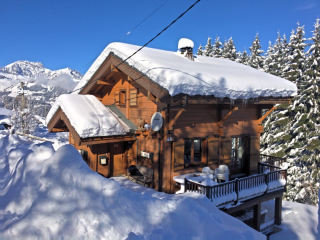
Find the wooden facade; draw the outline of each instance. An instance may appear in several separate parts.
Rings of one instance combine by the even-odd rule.
[[[231,177],[235,176],[250,175],[256,173],[258,168],[260,145],[260,133],[263,132],[262,121],[270,111],[262,117],[262,109],[272,110],[275,103],[290,103],[290,98],[274,98],[252,99],[245,102],[241,101],[232,101],[228,99],[217,99],[212,96],[189,96],[181,95],[173,97],[164,89],[125,63],[116,68],[114,67],[121,61],[111,53],[80,93],[94,95],[105,105],[114,105],[133,123],[137,126],[137,130],[128,136],[117,136],[105,138],[99,138],[81,139],[77,134],[62,111],[58,111],[48,125],[49,131],[69,131],[70,143],[80,150],[91,169],[106,177],[109,177],[126,174],[128,166],[138,164],[154,169],[154,189],[173,194],[177,189],[176,182],[172,181],[174,176],[197,171],[201,171],[204,166],[209,166],[212,170],[223,164],[228,165],[231,172]],[[150,123],[152,115],[156,112],[161,112],[164,122],[162,129],[157,132],[143,129],[142,123]],[[153,153],[150,159],[141,156],[141,151]],[[107,164],[101,165],[100,158],[107,156]],[[173,141],[166,141],[169,136],[173,137]]]

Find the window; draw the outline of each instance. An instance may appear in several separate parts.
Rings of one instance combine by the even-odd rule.
[[[127,91],[123,90],[119,92],[119,104],[121,105],[125,105],[126,103],[126,92]]]
[[[130,106],[137,106],[137,89],[130,89]]]
[[[125,105],[126,103],[126,91],[124,90],[120,90],[122,91],[115,91],[114,96],[115,101],[115,105]]]
[[[245,137],[235,137],[231,138],[231,173],[235,174],[242,173],[244,170],[245,165],[249,155],[249,137],[243,136]]]
[[[202,158],[202,140],[198,139],[193,139],[195,140],[185,140],[184,149],[184,165],[187,166],[192,165],[196,163],[200,163]]]

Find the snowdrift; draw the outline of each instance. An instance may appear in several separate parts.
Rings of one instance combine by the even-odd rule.
[[[93,239],[148,239],[152,238],[161,239],[189,239],[193,238],[204,239],[265,239],[265,236],[248,227],[243,223],[221,212],[207,198],[188,195],[178,200],[160,199],[151,195],[138,193],[122,187],[119,183],[111,179],[107,179],[90,170],[74,147],[70,145],[64,145],[55,152],[50,143],[35,144],[24,140],[16,136],[6,136],[0,140],[1,149],[0,154],[1,173],[0,198],[0,238],[12,239],[21,238],[39,238],[43,239],[56,238],[76,239],[80,238]]]

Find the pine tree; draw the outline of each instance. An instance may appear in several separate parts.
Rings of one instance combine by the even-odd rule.
[[[213,46],[211,42],[211,38],[209,37],[207,41],[207,43],[205,47],[204,48],[204,56],[208,56],[210,57],[212,56]]]
[[[204,55],[203,46],[202,48],[201,43],[198,49],[197,54],[197,55],[201,56]]]
[[[222,54],[222,52],[221,48],[222,44],[219,39],[221,38],[217,37],[216,36],[215,42],[213,46],[213,49],[212,53],[213,57],[220,58]]]
[[[267,52],[266,52],[263,65],[264,69],[265,72],[273,74],[274,62],[274,47],[271,43],[271,41],[269,41],[269,44]]]
[[[306,73],[309,81],[315,84],[319,83],[320,81],[320,22],[319,24],[320,19],[317,19],[315,25],[315,30],[313,31],[313,35],[310,40],[312,41],[312,43],[308,51],[307,52],[307,58],[306,62],[307,64],[306,69]]]
[[[317,20],[313,34],[312,41],[313,41],[306,58],[305,51],[306,46],[303,27],[298,26],[296,30],[292,32],[286,51],[283,52],[283,56],[278,60],[286,63],[284,75],[296,83],[299,93],[293,100],[291,105],[278,105],[278,110],[273,113],[264,124],[265,131],[261,138],[261,149],[262,153],[282,157],[286,157],[290,165],[288,172],[287,192],[284,196],[288,200],[300,202],[315,205],[318,203],[318,196],[320,173],[319,169],[320,167],[320,126],[319,121],[320,117],[319,108],[320,101],[319,94],[319,60],[320,32],[319,21]],[[283,50],[286,43],[284,37],[281,48]]]
[[[253,42],[251,47],[249,49],[251,53],[249,59],[249,66],[250,66],[257,69],[263,69],[263,62],[264,60],[262,55],[264,51],[260,49],[262,48],[260,44],[260,40],[259,39],[258,34],[257,34]]]
[[[292,82],[302,84],[302,81],[304,81],[303,77],[303,73],[305,69],[305,63],[306,57],[305,53],[306,43],[305,44],[306,39],[304,37],[305,32],[304,31],[304,26],[300,27],[299,22],[298,25],[296,29],[296,31],[292,30],[289,43],[288,42],[287,51],[287,58],[285,61],[285,66],[283,76],[284,77]]]
[[[229,40],[224,42],[222,50],[222,58],[231,59],[229,60],[235,61],[237,57],[236,50],[232,37]]]
[[[11,117],[11,120],[15,129],[19,131],[24,134],[28,134],[32,132],[36,128],[37,124],[37,120],[34,116],[35,110],[33,101],[29,98],[25,97],[24,101],[22,98],[22,95],[20,95],[13,99],[13,113]]]
[[[240,52],[237,53],[237,57],[236,62],[246,65],[248,65],[249,56],[248,55],[245,49],[242,53]]]

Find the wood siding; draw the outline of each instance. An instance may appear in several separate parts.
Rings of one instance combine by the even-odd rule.
[[[117,75],[117,78],[114,79],[114,85],[104,87],[103,93],[102,103],[105,105],[109,105],[116,104],[123,113],[127,116],[127,109],[129,106],[128,113],[129,119],[138,127],[140,117],[144,118],[146,123],[150,123],[152,115],[157,111],[157,104],[147,99],[148,91],[142,88],[139,84],[134,81],[128,82],[128,76],[122,73]],[[128,105],[124,104],[119,104],[120,100],[119,94],[122,90],[126,92],[126,101],[131,102]],[[135,100],[129,97],[135,97]],[[126,90],[129,89],[129,92]]]

